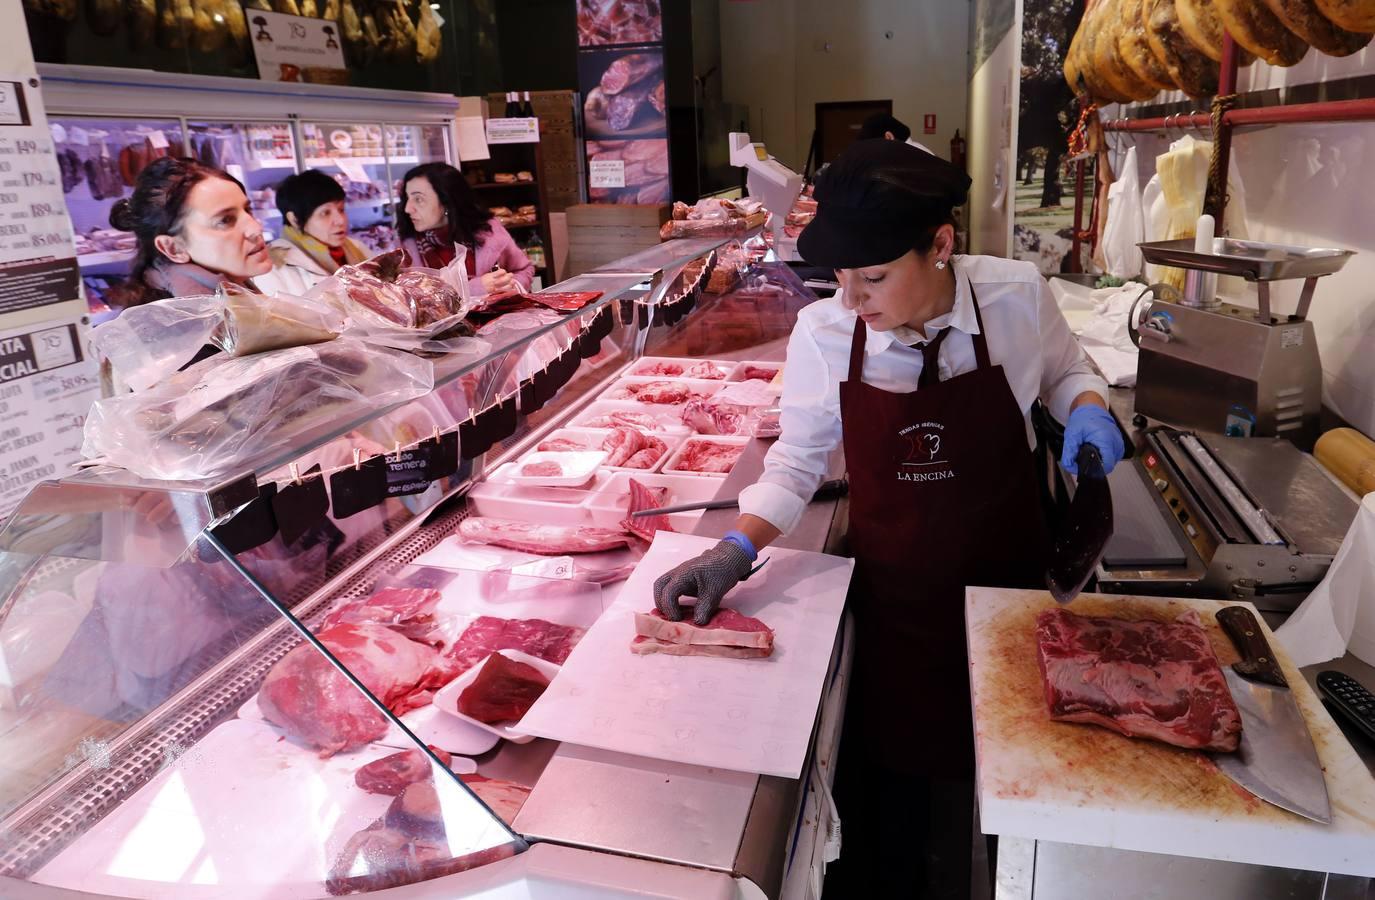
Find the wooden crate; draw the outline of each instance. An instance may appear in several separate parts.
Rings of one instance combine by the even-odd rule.
[[[569,247],[569,275],[579,274],[599,267],[659,243],[659,230],[670,214],[669,204],[634,205],[581,204],[567,208]]]

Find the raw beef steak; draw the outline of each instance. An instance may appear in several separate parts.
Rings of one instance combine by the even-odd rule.
[[[635,638],[630,646],[631,652],[640,655],[661,654],[677,656],[701,656],[744,659],[769,657],[772,652],[772,648],[730,646],[706,644],[683,644],[666,641],[640,635]]]
[[[378,759],[360,768],[355,775],[355,784],[368,793],[395,796],[401,793],[410,784],[428,780],[432,777],[433,769],[431,760],[419,750],[405,750]],[[449,753],[431,745],[429,749],[447,766],[452,761]]]
[[[473,682],[462,691],[458,699],[458,711],[470,718],[488,724],[519,721],[542,694],[549,685],[548,679],[532,666],[509,658],[500,653],[493,653],[485,662]]]
[[[445,651],[460,675],[500,649],[514,649],[558,665],[562,665],[585,632],[583,628],[558,624],[539,619],[510,619],[482,616],[474,620],[454,645]]]
[[[438,590],[414,588],[385,588],[366,598],[352,601],[330,612],[321,625],[322,630],[341,624],[374,624],[387,626],[414,640],[423,640],[434,628],[434,610],[443,596]]]
[[[675,622],[667,621],[657,609],[647,613],[635,613],[636,635],[675,644],[705,646],[723,646],[760,649],[767,655],[772,651],[775,632],[759,619],[743,615],[730,608],[721,607],[706,626],[698,626],[689,620]]]
[[[1145,737],[1183,748],[1228,751],[1238,749],[1242,722],[1206,633],[1192,610],[1169,623],[1080,616],[1058,608],[1039,614],[1036,627],[1037,651],[1050,718],[1061,721],[1097,724],[1130,737]]]

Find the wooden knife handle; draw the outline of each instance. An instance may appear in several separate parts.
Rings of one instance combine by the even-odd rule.
[[[1249,679],[1264,682],[1281,687],[1289,686],[1255,616],[1245,606],[1227,606],[1215,613],[1215,617],[1232,641],[1243,658],[1232,667],[1237,673]]]

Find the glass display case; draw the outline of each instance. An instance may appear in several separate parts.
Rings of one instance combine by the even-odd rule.
[[[188,122],[190,142],[188,155],[207,165],[224,170],[245,185],[254,217],[264,226],[264,238],[269,242],[279,236],[283,226],[282,217],[276,206],[276,186],[285,178],[297,170],[297,156],[291,122],[212,122],[192,120]]]
[[[648,380],[635,370],[672,372],[661,356],[708,359],[714,391],[744,371],[758,380],[777,371],[796,310],[813,299],[785,267],[759,267],[730,281],[733,293],[707,294],[717,259],[740,253],[702,240],[679,241],[557,286],[560,291],[601,291],[601,297],[572,313],[532,307],[488,319],[454,352],[432,357],[434,390],[408,402],[329,422],[289,447],[242,458],[239,470],[198,481],[160,483],[101,465],[34,489],[0,535],[0,894],[7,878],[122,897],[306,897],[367,891],[450,875],[523,855],[527,845],[515,821],[552,751],[503,739],[442,707],[493,649],[523,648],[555,668],[606,607],[637,557],[630,539],[617,559],[467,547],[455,532],[472,515],[585,527],[625,517],[613,485],[628,469],[602,471],[581,486],[530,491],[509,480],[512,465],[554,435],[603,442],[616,411],[646,412],[619,394]],[[452,455],[439,478],[425,475],[347,510],[340,476],[394,463],[428,445]],[[728,481],[711,473],[666,474],[667,452],[642,472],[657,485],[692,484],[698,497],[713,497]],[[679,444],[695,436],[680,406],[651,409],[666,428],[657,437]],[[791,825],[785,809],[771,825],[781,846]],[[753,361],[777,360],[767,373]]]

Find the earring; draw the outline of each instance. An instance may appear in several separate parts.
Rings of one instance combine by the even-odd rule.
[[[937,260],[934,267],[938,270],[945,270],[947,267],[947,262],[944,260]]]

